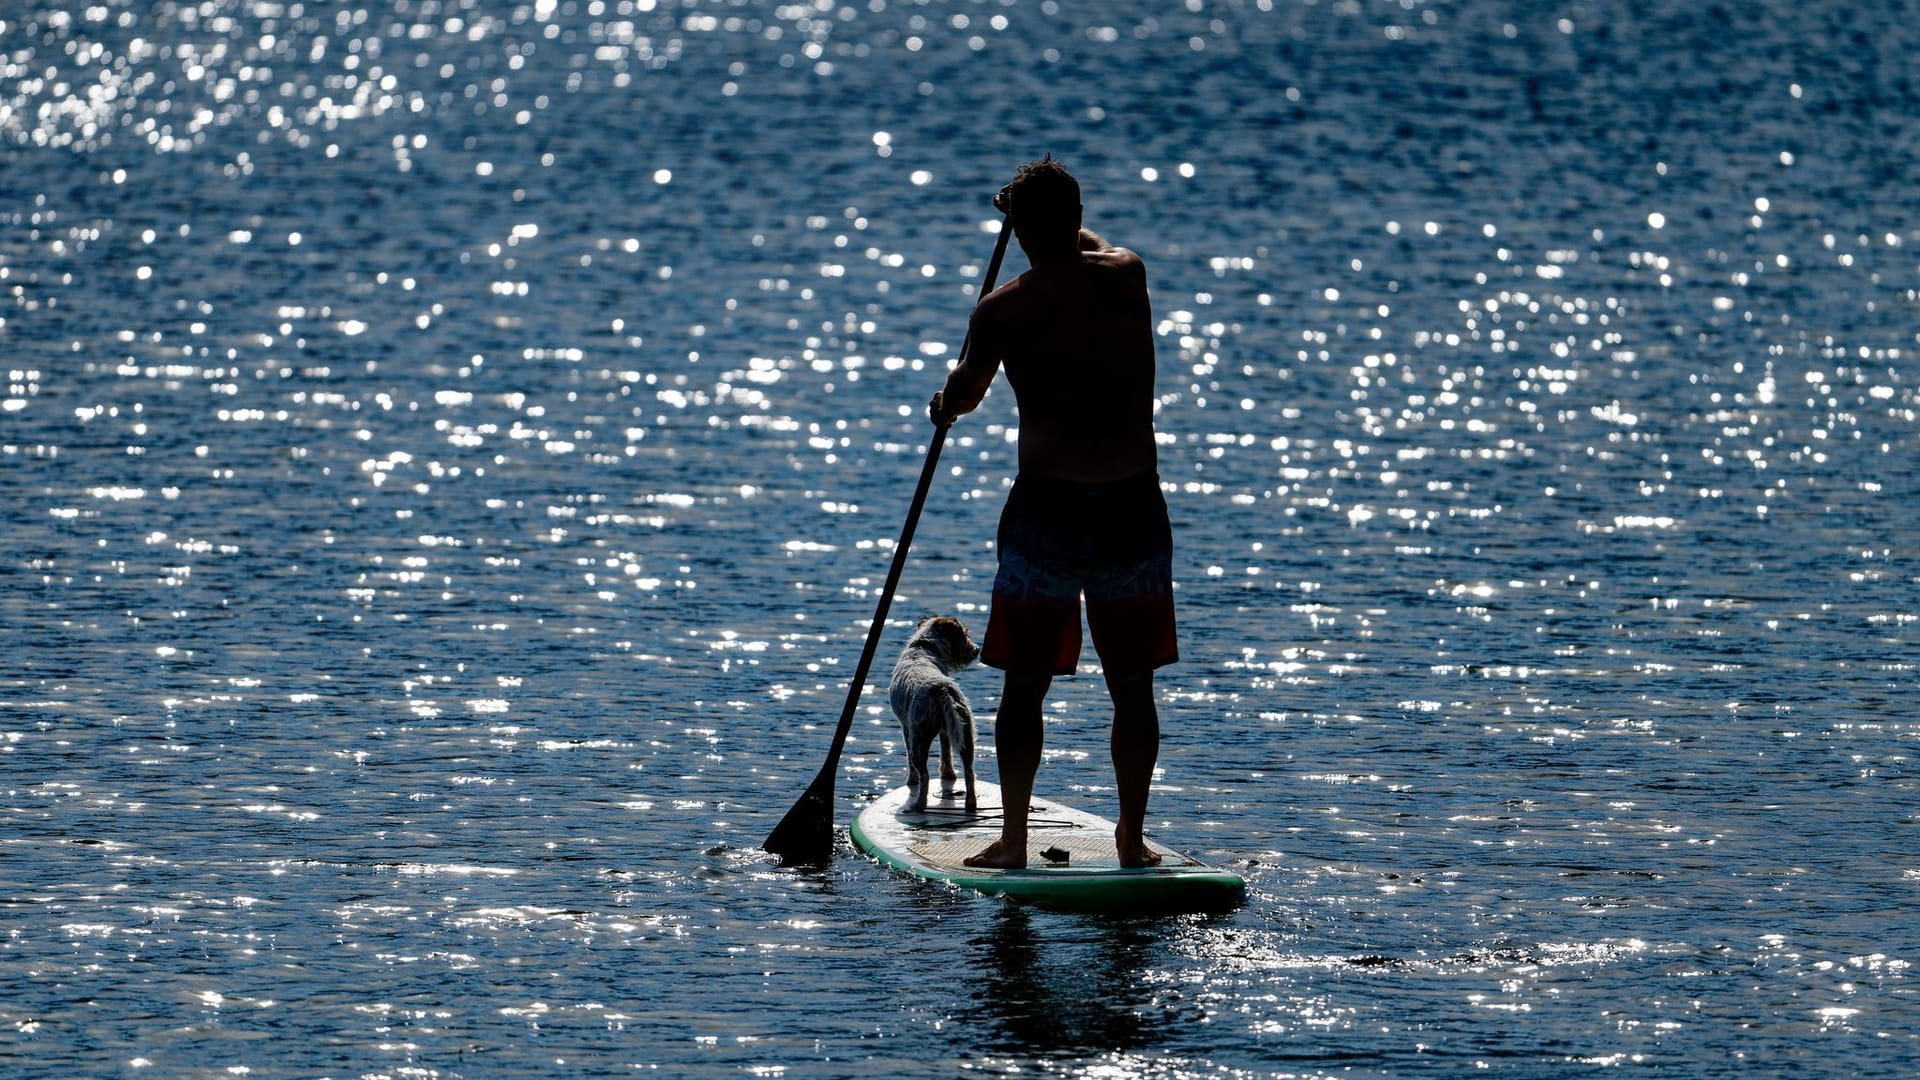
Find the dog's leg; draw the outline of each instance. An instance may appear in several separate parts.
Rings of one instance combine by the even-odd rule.
[[[929,781],[924,764],[917,759],[910,765],[910,773],[908,783],[909,790],[908,809],[916,812],[925,810],[927,805]]]
[[[952,732],[952,741],[957,744],[965,776],[965,804],[967,812],[971,814],[977,811],[977,799],[974,763],[975,749],[975,724],[966,701],[958,699],[951,703],[948,724]]]
[[[916,739],[916,733],[911,714],[901,714],[896,707],[896,715],[900,718],[903,740],[903,749],[907,758],[908,766],[907,786],[909,790],[908,809],[912,808],[917,781],[916,759],[914,755],[914,747]]]
[[[950,797],[954,791],[957,777],[953,763],[950,732],[951,724],[943,722],[939,734],[941,762],[941,776],[943,783],[943,795]]]
[[[915,723],[911,725],[908,749],[910,771],[909,780],[910,795],[908,808],[917,812],[926,810],[931,779],[929,773],[927,760],[933,738],[933,731],[929,725],[920,721],[921,717],[916,712]]]

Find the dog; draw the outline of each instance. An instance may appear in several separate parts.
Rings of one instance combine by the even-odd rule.
[[[957,750],[964,770],[967,812],[978,810],[974,766],[975,726],[970,704],[951,675],[976,662],[980,651],[958,619],[944,616],[923,618],[898,658],[890,680],[890,704],[901,724],[909,760],[909,809],[918,812],[926,810],[930,780],[927,757],[936,736],[940,739],[943,791],[951,795],[956,778],[952,757]]]

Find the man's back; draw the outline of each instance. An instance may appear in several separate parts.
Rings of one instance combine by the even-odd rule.
[[[1144,263],[1123,248],[1080,251],[1075,259],[1041,264],[984,300],[973,317],[974,348],[999,359],[1016,394],[1020,415],[1019,465],[1021,474],[1087,481],[1114,480],[1152,472],[1156,459],[1152,422],[1154,398],[1154,346]]]

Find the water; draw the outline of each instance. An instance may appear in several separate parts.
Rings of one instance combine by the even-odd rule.
[[[10,1075],[356,1076],[1057,1074],[1082,1076],[1591,1075],[1651,1066],[1676,1075],[1898,1075],[1920,1065],[1914,690],[1919,242],[1913,5],[1329,2],[591,2],[204,3],[16,8],[0,18],[0,481],[9,538],[0,581],[0,899],[0,1063]],[[1176,521],[1184,661],[1160,679],[1167,742],[1149,824],[1165,839],[1247,874],[1249,902],[1225,918],[1111,921],[1048,914],[905,882],[845,850],[824,872],[780,869],[757,845],[813,777],[838,714],[930,433],[919,411],[955,351],[994,236],[990,197],[1018,162],[1051,151],[1084,178],[1091,224],[1148,259],[1159,329],[1161,468]],[[981,623],[1018,423],[1004,388],[954,431],[883,648],[932,611]],[[1043,789],[1111,813],[1100,683],[1092,667],[1055,688]],[[839,786],[842,819],[905,775],[883,693],[867,691]],[[987,714],[998,684],[977,671],[964,684]]]

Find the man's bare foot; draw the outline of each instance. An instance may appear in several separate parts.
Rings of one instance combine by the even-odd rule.
[[[983,852],[965,859],[964,864],[970,867],[981,868],[1016,869],[1024,868],[1027,864],[1024,844],[1012,849],[1002,840],[996,840]]]
[[[1145,843],[1144,838],[1137,836],[1128,836],[1124,828],[1116,829],[1116,849],[1119,865],[1124,868],[1140,868],[1158,865],[1162,862],[1162,856]]]

